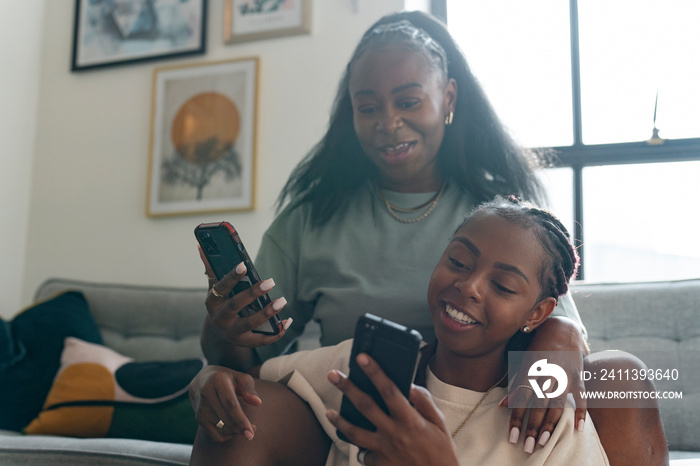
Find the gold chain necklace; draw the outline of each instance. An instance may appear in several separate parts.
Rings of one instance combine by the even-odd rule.
[[[507,377],[507,372],[505,372],[498,382],[497,382],[489,388],[474,407],[468,414],[462,422],[452,434],[451,436],[453,439],[456,435],[463,427],[482,403],[491,391],[504,381],[503,380]]]
[[[383,195],[378,185],[376,185],[376,191],[379,197],[384,203],[388,211],[393,218],[402,223],[416,223],[426,218],[434,209],[437,203],[444,192],[447,184],[446,181],[436,195],[425,203],[413,208],[403,208],[390,203]],[[395,211],[406,213],[417,211],[428,206],[428,210],[419,217],[412,219],[405,219],[397,215]]]

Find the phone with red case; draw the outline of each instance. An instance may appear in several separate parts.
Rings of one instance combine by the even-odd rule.
[[[247,270],[246,274],[234,287],[229,297],[242,292],[261,280],[252,262],[238,233],[230,223],[226,222],[202,223],[195,228],[195,235],[217,279],[220,280],[243,261]],[[275,335],[284,328],[281,321],[276,314],[262,325],[254,329],[252,332]],[[267,306],[271,301],[268,295],[264,294],[238,313],[243,317],[252,315]]]

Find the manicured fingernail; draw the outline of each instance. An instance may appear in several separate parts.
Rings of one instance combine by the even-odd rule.
[[[577,425],[577,427],[580,432],[584,432],[584,425],[585,427],[584,419],[580,419]]]
[[[261,282],[260,287],[261,291],[268,291],[273,288],[275,285],[275,281],[271,278]]]
[[[506,407],[507,405],[507,401],[508,395],[507,395],[499,402],[498,406],[502,407]]]
[[[290,317],[285,320],[285,323],[283,328],[285,331],[290,328],[291,324],[292,326],[293,319]]]
[[[238,275],[243,274],[246,270],[245,264],[242,262],[236,266],[235,271]]]
[[[338,384],[341,380],[340,373],[336,370],[331,370],[328,375],[328,378],[330,382],[334,384]]]
[[[369,363],[369,361],[368,357],[364,354],[360,354],[357,358],[357,363],[361,366],[366,367]]]
[[[535,444],[535,438],[531,436],[530,436],[525,440],[524,447],[524,451],[527,453],[532,453],[534,452]]]
[[[513,444],[517,444],[518,442],[519,437],[520,433],[520,429],[517,427],[513,427],[510,432],[509,442]]]
[[[538,443],[542,446],[545,446],[549,440],[551,436],[550,432],[548,431],[546,431],[541,434],[541,435]]]
[[[287,302],[285,298],[283,297],[274,301],[272,308],[277,311],[278,311],[284,307],[284,304],[285,306]]]
[[[252,440],[254,436],[253,432],[249,430],[245,430],[244,432],[244,436],[249,440]]]

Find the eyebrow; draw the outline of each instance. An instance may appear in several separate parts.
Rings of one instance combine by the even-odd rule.
[[[505,271],[515,273],[520,276],[529,284],[529,278],[516,266],[500,262],[495,262],[494,267]],[[481,256],[481,251],[477,247],[477,246],[468,239],[464,237],[458,236],[453,239],[454,242],[458,242],[462,244],[474,254],[477,258]]]
[[[417,87],[421,88],[423,87],[420,83],[411,82],[409,83],[403,84],[392,89],[390,93],[395,94],[405,90],[413,87]],[[353,96],[364,95],[375,95],[374,91],[370,89],[364,89],[358,91],[353,94]]]

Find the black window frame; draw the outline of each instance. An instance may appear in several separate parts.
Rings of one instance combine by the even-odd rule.
[[[584,144],[582,138],[579,38],[578,0],[569,0],[570,16],[571,68],[571,76],[573,124],[573,144],[569,146],[559,146],[551,148],[556,152],[557,160],[554,167],[567,167],[572,169],[573,185],[574,242],[578,245],[581,261],[577,278],[582,281],[585,277],[584,266],[584,212],[583,171],[584,167],[612,165],[691,161],[700,161],[700,138],[676,139],[663,140],[663,144],[650,144],[646,141],[609,144]],[[430,0],[431,13],[447,24],[447,0]]]

